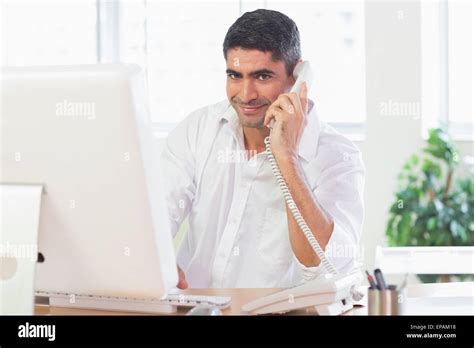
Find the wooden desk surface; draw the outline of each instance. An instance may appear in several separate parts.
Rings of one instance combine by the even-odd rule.
[[[266,289],[262,288],[250,289],[221,289],[213,288],[211,289],[190,289],[179,291],[184,294],[220,296],[230,296],[232,300],[231,306],[223,311],[223,315],[244,315],[247,314],[241,311],[241,306],[257,298],[279,291],[279,289]],[[35,305],[35,315],[145,315],[142,313],[138,313],[111,311],[68,308],[54,307],[46,305]],[[360,307],[358,306],[345,313],[345,315],[367,315],[367,307]],[[287,315],[314,315],[317,313],[311,308],[307,309],[303,309],[287,313]],[[184,315],[190,308],[180,307],[175,315]]]

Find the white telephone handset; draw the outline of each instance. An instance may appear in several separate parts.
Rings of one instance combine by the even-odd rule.
[[[303,61],[298,63],[295,68],[293,74],[296,80],[293,86],[289,92],[294,92],[299,94],[301,87],[302,83],[306,81],[308,91],[311,86],[313,78],[312,70],[309,61]],[[272,118],[268,126],[272,130],[275,121]],[[313,105],[309,105],[309,111]],[[310,104],[313,103],[309,101]]]
[[[287,205],[302,231],[328,273],[301,285],[279,292],[251,302],[243,306],[244,311],[257,314],[262,314],[288,311],[309,306],[314,306],[320,314],[340,314],[352,308],[352,300],[359,301],[363,295],[354,289],[360,280],[360,274],[351,274],[347,275],[339,274],[337,270],[327,257],[309,228],[294,201],[286,183],[279,169],[276,161],[271,151],[270,140],[269,136],[265,138],[266,152],[273,172],[282,191]],[[294,72],[296,80],[291,92],[299,92],[302,83],[306,80],[308,89],[312,81],[312,74],[309,62],[305,61],[297,65]],[[273,124],[269,123],[269,128],[273,129]]]
[[[308,89],[310,88],[312,83],[313,77],[313,75],[310,64],[308,61],[303,61],[299,63],[298,63],[295,68],[293,74],[296,79],[296,80],[290,92],[295,92],[299,94],[302,83],[306,81]]]

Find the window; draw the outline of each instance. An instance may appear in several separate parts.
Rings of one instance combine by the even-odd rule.
[[[2,65],[13,66],[65,64],[84,64],[97,62],[96,17],[96,0],[85,0],[81,2],[70,0],[53,1],[6,1],[1,4],[2,8],[1,18],[2,28]]]
[[[312,2],[301,2],[268,0],[266,7],[286,14],[295,21],[300,31],[303,59],[310,61],[314,71],[314,78],[312,94],[316,102],[318,113],[322,120],[336,125],[347,124],[362,124],[365,120],[365,79],[364,6],[363,1],[339,2],[320,1]]]
[[[136,6],[132,17],[125,20],[134,4],[123,2],[120,9],[121,17],[121,32],[128,32],[121,41],[121,61],[145,62],[147,70],[150,105],[152,120],[162,126],[170,128],[183,119],[191,112],[200,107],[217,102],[226,98],[225,89],[225,63],[222,51],[222,44],[226,31],[239,15],[239,1],[150,1],[141,6],[139,11]],[[145,55],[140,54],[141,49],[145,49]]]
[[[120,38],[125,47],[121,50],[122,60],[129,58],[141,64],[145,58],[148,71],[152,118],[162,128],[180,121],[189,113],[199,107],[225,99],[225,63],[222,53],[222,43],[229,27],[242,13],[259,8],[266,8],[280,11],[291,17],[297,24],[301,34],[303,58],[311,62],[315,77],[311,93],[316,102],[318,113],[323,120],[332,123],[346,131],[361,132],[365,116],[364,8],[362,0],[345,3],[315,1],[311,2],[267,1],[256,2],[240,1],[155,1],[143,4],[141,10],[136,11],[133,21],[129,16],[131,3],[123,3],[120,12],[129,17],[121,19],[122,31],[127,31],[126,38]],[[137,55],[137,42],[141,42],[140,33],[145,36],[146,55]],[[140,13],[143,17],[144,29],[139,29]],[[135,24],[130,32],[130,20]],[[126,39],[131,37],[131,32],[135,32],[133,39]]]
[[[2,5],[3,15],[3,65],[76,64],[119,61],[139,64],[146,69],[152,120],[163,130],[170,129],[196,108],[225,99],[225,63],[222,52],[222,43],[229,27],[242,13],[259,8],[279,10],[292,18],[298,25],[301,34],[303,58],[310,61],[314,70],[315,79],[310,94],[315,100],[319,115],[322,119],[339,127],[347,127],[361,131],[365,116],[364,1],[337,2],[327,1],[307,1],[301,2],[269,0],[265,1],[230,0],[222,1],[172,0],[132,0],[122,1],[92,0],[80,1],[68,0],[48,1],[35,2],[21,1],[8,1]]]
[[[473,70],[472,65],[473,57],[472,53],[474,36],[472,22],[474,15],[474,7],[471,2],[454,0],[450,1],[428,2],[422,4],[422,73],[423,88],[422,97],[423,123],[424,135],[428,128],[442,124],[447,124],[452,135],[459,140],[473,140],[474,128],[473,105],[474,96],[472,83],[473,79]]]
[[[448,112],[447,119],[450,123],[451,131],[455,134],[461,135],[464,130],[464,135],[471,135],[471,140],[474,134],[473,123],[473,102],[474,98],[472,82],[473,80],[473,71],[472,66],[473,58],[473,42],[474,40],[472,23],[474,7],[472,2],[464,1],[455,1],[449,2],[448,13],[448,85]]]

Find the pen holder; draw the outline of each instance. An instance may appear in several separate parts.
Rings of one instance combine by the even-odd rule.
[[[403,290],[399,291],[391,285],[388,289],[382,290],[368,288],[368,315],[401,315],[403,312],[404,292]]]

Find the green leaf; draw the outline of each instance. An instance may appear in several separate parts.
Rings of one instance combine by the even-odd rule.
[[[456,238],[460,238],[462,242],[466,242],[467,240],[467,236],[465,228],[455,220],[452,220],[450,223],[450,230],[452,235]]]
[[[469,187],[469,192],[472,197],[474,194],[474,180],[470,182]]]
[[[411,218],[411,217],[410,213],[406,213],[402,215],[402,219],[400,223],[400,229],[399,227],[400,235],[400,245],[409,245],[410,236]]]
[[[395,222],[396,215],[392,215],[389,220],[387,225],[386,234],[388,238],[389,245],[394,245],[395,243],[394,224],[394,220]]]
[[[438,223],[436,218],[434,217],[432,217],[428,219],[427,226],[428,230],[431,231],[435,229],[437,225],[437,223]]]
[[[443,212],[444,206],[444,205],[441,200],[437,199],[435,199],[434,198],[433,203],[436,209],[439,213]]]
[[[411,160],[414,165],[417,165],[419,161],[419,157],[418,156],[414,154],[414,155],[411,156]]]

